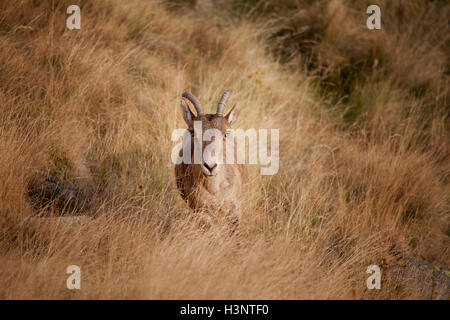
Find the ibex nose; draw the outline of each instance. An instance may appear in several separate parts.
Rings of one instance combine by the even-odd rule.
[[[209,164],[205,162],[204,161],[203,165],[207,170],[208,171],[212,174],[214,169],[217,167],[217,163],[213,163],[213,164],[211,163]]]

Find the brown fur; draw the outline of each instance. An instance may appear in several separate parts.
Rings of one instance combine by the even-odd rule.
[[[215,171],[218,174],[214,177],[207,177],[202,173],[201,164],[186,164],[182,163],[175,166],[175,173],[177,186],[183,198],[195,212],[203,211],[207,213],[214,218],[224,217],[234,228],[239,224],[243,205],[247,194],[248,172],[246,164],[219,164]],[[193,121],[201,121],[203,132],[210,128],[214,128],[220,130],[224,138],[224,155],[226,154],[225,139],[225,131],[232,127],[228,120],[233,108],[227,116],[221,116],[214,114],[206,114],[193,118]],[[204,141],[202,147],[202,152],[209,143]],[[194,148],[191,148],[191,158],[193,159]],[[189,125],[189,129],[193,130],[192,121]],[[191,145],[195,139],[191,136]],[[183,150],[180,150],[180,156],[183,156]],[[234,151],[236,160],[236,148]]]

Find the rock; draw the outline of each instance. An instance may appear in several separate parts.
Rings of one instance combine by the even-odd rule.
[[[42,208],[49,205],[51,203],[53,203],[60,209],[72,211],[80,211],[86,208],[87,203],[86,198],[78,188],[66,186],[62,184],[54,177],[42,171],[38,171],[30,183],[28,189],[28,193],[35,207]]]

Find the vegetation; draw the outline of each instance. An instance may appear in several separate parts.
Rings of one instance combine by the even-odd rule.
[[[26,1],[0,3],[0,260],[0,298],[91,299],[108,298],[169,299],[377,299],[448,298],[448,277],[443,280],[444,290],[437,290],[430,277],[416,277],[415,264],[419,260],[448,271],[450,258],[450,211],[449,34],[450,5],[444,1],[402,0],[381,2],[382,30],[369,30],[365,27],[367,1],[252,0],[212,1],[79,1],[82,17],[81,31],[66,29],[68,1]],[[251,192],[237,234],[231,237],[221,224],[204,229],[200,217],[193,214],[177,192],[170,155],[174,144],[170,139],[173,128],[185,128],[178,106],[183,90],[191,91],[200,99],[209,113],[216,109],[217,98],[227,88],[234,89],[229,103],[238,102],[241,110],[237,128],[280,128],[280,170],[275,176],[260,176],[258,167],[251,166]],[[46,172],[64,185],[81,190],[87,200],[81,208],[63,207],[56,200],[37,206],[29,191],[37,172]],[[66,289],[66,267],[75,264],[82,268],[82,290]],[[382,268],[382,290],[368,290],[366,268],[373,263]],[[63,224],[61,220],[47,217],[86,215],[93,219],[77,226]],[[29,217],[44,217],[31,223]]]

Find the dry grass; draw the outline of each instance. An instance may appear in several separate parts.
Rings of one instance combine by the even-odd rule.
[[[147,299],[170,298],[313,299],[317,298],[380,299],[448,298],[446,291],[429,290],[429,284],[397,275],[411,257],[423,259],[448,270],[449,266],[449,205],[450,185],[448,89],[448,57],[449,47],[448,4],[414,0],[382,5],[382,31],[365,30],[365,5],[342,1],[281,1],[274,10],[269,1],[257,1],[259,6],[250,10],[240,1],[231,1],[219,14],[213,5],[197,20],[190,5],[180,11],[178,2],[104,1],[81,1],[82,29],[71,31],[65,28],[67,1],[25,1],[0,3],[0,229],[0,299],[25,298],[70,299],[128,298]],[[204,231],[176,191],[170,154],[173,144],[170,140],[172,130],[184,126],[177,107],[182,91],[191,90],[211,109],[226,88],[235,90],[231,99],[240,104],[242,111],[237,127],[280,128],[280,171],[275,176],[259,176],[257,168],[252,168],[251,193],[237,237],[229,237],[222,225]],[[89,206],[83,213],[96,218],[77,228],[55,223],[24,224],[25,218],[40,215],[81,214],[59,209],[54,203],[39,209],[29,200],[28,189],[36,171],[47,171],[65,184],[80,188],[89,197]],[[375,292],[366,289],[366,267],[373,263],[383,267],[382,289]],[[73,263],[82,267],[82,290],[67,290],[65,269]]]

